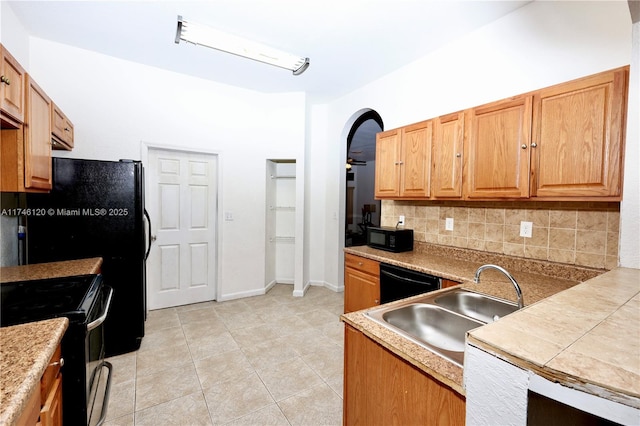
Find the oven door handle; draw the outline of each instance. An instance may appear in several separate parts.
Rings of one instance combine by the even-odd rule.
[[[380,274],[388,276],[396,280],[414,283],[414,284],[425,285],[429,285],[433,284],[432,282],[422,281],[412,279],[407,277],[403,277],[389,272],[387,271],[380,271]],[[439,283],[439,278],[438,281]]]
[[[110,306],[112,298],[113,293],[113,289],[109,286],[105,286],[109,291],[108,297],[105,306],[103,313],[96,319],[88,324],[87,325],[87,331],[91,331],[101,325],[105,320],[107,316]]]

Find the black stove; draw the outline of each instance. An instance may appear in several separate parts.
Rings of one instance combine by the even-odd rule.
[[[112,373],[112,365],[105,361],[104,332],[103,324],[109,311],[113,291],[111,287],[104,285],[102,275],[97,274],[5,283],[0,284],[0,326],[7,326],[59,317],[68,317],[69,325],[62,340],[62,356],[65,362],[62,368],[63,416],[63,424],[76,425],[87,425],[101,424],[105,418]]]
[[[98,275],[83,275],[77,276],[29,281],[3,283],[0,287],[0,297],[2,309],[0,313],[0,326],[6,326],[46,319],[65,316],[72,321],[83,321],[91,310],[92,306],[95,301],[95,293],[99,291],[102,280]]]

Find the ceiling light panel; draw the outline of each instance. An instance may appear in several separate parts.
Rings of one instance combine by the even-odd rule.
[[[298,75],[305,71],[309,65],[309,58],[293,55],[250,40],[226,33],[192,21],[183,19],[182,16],[178,16],[178,21],[175,42],[177,44],[182,40],[186,42],[211,48],[272,65],[292,71],[294,75]]]

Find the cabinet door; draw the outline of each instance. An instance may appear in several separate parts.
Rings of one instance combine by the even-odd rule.
[[[60,374],[54,382],[48,395],[48,397],[40,412],[40,420],[42,426],[62,426],[62,377]]]
[[[52,137],[53,143],[53,149],[73,150],[74,142],[74,130],[73,125],[66,116],[55,103],[52,103],[51,112]]]
[[[346,313],[368,308],[379,305],[380,301],[379,276],[375,276],[350,268],[345,268],[345,294],[344,309]]]
[[[534,96],[534,129],[533,140],[536,144],[533,167],[534,195],[538,197],[609,197],[613,200],[620,200],[622,183],[622,153],[624,149],[624,127],[625,123],[628,67],[614,70],[541,90]]]
[[[385,132],[378,133],[376,137],[376,155],[375,178],[375,198],[386,198],[397,197],[399,194],[400,172],[401,144],[401,138],[400,131],[396,129]]]
[[[25,189],[51,189],[52,185],[51,138],[51,101],[45,92],[27,75],[27,95],[25,137]]]
[[[368,409],[366,401],[367,395],[369,391],[366,386],[365,353],[365,345],[366,343],[364,335],[347,324],[344,329],[344,339],[345,343],[344,358],[344,368],[343,393],[344,397],[343,410],[343,425],[367,425],[367,413]]]
[[[359,331],[347,325],[345,329],[345,343],[344,402],[343,425],[465,425],[465,399],[461,396],[372,340]]]
[[[433,156],[432,165],[433,169],[432,180],[432,196],[435,198],[460,198],[462,194],[463,145],[464,119],[464,114],[462,112],[440,117],[434,119],[433,140]]]
[[[468,113],[469,117],[467,129],[468,133],[468,148],[466,158],[466,198],[527,198],[529,194],[529,180],[532,101],[532,96],[523,96],[471,109]]]
[[[432,134],[432,125],[430,120],[405,127],[401,129],[401,134],[400,197],[415,198],[429,198],[430,184],[431,144]]]
[[[14,126],[24,122],[25,106],[25,71],[4,47],[0,46],[1,55],[0,70],[0,108],[2,115],[9,119]]]

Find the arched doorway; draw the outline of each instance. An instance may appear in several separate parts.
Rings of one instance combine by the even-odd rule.
[[[366,244],[366,230],[368,226],[380,226],[380,201],[374,199],[375,153],[376,134],[384,129],[381,117],[376,111],[368,110],[358,117],[354,122],[347,136],[347,143],[345,165],[347,169],[345,187],[345,247]]]

